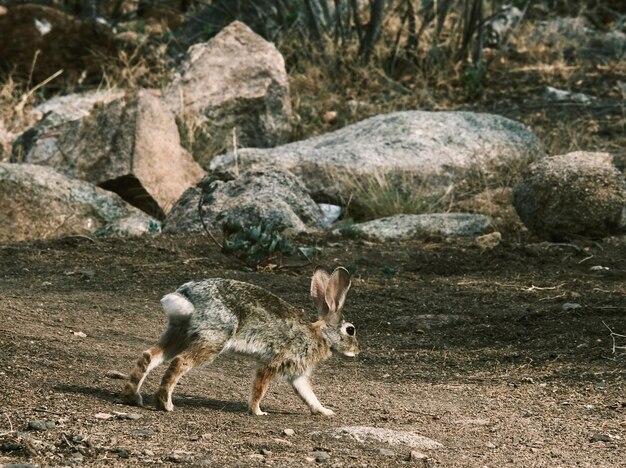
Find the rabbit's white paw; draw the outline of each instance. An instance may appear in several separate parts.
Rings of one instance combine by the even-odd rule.
[[[330,417],[334,416],[335,412],[331,410],[323,407],[320,407],[319,409],[315,411],[315,413],[320,414],[326,417]]]

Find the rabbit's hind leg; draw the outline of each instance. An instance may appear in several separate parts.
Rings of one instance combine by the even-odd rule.
[[[155,395],[155,405],[159,410],[170,411],[174,409],[171,398],[174,388],[181,377],[194,367],[207,361],[214,359],[222,350],[226,340],[217,344],[198,341],[192,343],[172,360],[169,367],[162,378],[161,384]]]
[[[252,389],[249,406],[249,412],[258,416],[268,414],[260,409],[260,403],[267,391],[272,378],[277,374],[274,368],[265,366],[257,369]]]

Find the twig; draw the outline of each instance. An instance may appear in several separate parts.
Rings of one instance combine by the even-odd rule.
[[[214,243],[219,247],[220,251],[223,251],[223,246],[210,231],[204,219],[203,213],[202,204],[204,197],[204,188],[201,188],[198,205],[198,211],[201,223],[204,230],[209,236]]]
[[[555,290],[560,288],[566,284],[567,283],[563,283],[561,284],[556,286],[550,287],[541,287],[532,285],[528,288],[523,288],[523,290],[529,292],[538,291],[551,290]]]
[[[594,258],[594,255],[588,255],[590,256],[586,257],[580,261],[579,260],[578,264],[582,264],[584,262],[593,258]]]
[[[239,175],[238,157],[237,142],[237,131],[236,127],[233,127],[232,133],[233,149],[233,154],[235,166],[235,176],[238,177]]]
[[[8,432],[0,433],[0,437],[2,437],[11,434],[15,432],[11,421],[8,415],[9,414],[3,413],[7,420],[9,424],[10,429]]]
[[[615,354],[617,349],[618,350],[626,350],[626,346],[617,346],[615,337],[626,338],[626,335],[623,335],[615,333],[603,320],[602,322],[605,327],[609,330],[612,341],[612,353]]]
[[[36,91],[50,82],[56,78],[63,73],[63,69],[61,69],[31,89],[23,95],[21,100],[14,108],[17,113],[21,114],[25,105],[28,100]]]
[[[61,416],[65,413],[62,413],[49,410],[39,407],[40,408],[35,408],[34,411],[38,412],[42,412],[56,415]]]
[[[578,252],[582,252],[582,248],[575,244],[571,243],[552,243],[548,245],[550,246],[548,247],[566,247],[571,248]]]

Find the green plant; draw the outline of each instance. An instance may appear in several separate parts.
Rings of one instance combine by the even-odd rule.
[[[283,264],[283,256],[294,253],[294,248],[291,244],[280,232],[271,221],[263,220],[257,224],[245,225],[231,218],[226,218],[222,225],[223,242],[222,247],[223,253],[237,257],[248,266],[253,267],[263,266],[273,263]]]
[[[487,67],[484,62],[481,61],[474,64],[471,64],[465,67],[462,74],[462,78],[464,93],[466,98],[471,101],[475,101],[484,95],[485,88],[484,84],[487,72]]]

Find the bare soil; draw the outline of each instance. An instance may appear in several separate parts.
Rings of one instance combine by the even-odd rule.
[[[263,272],[245,272],[201,236],[162,236],[152,238],[91,240],[81,237],[0,246],[0,464],[27,463],[45,466],[74,465],[85,466],[171,464],[221,466],[295,466],[315,464],[320,451],[329,454],[326,464],[337,466],[392,466],[406,464],[453,467],[478,466],[623,466],[626,456],[626,357],[612,351],[612,337],[605,324],[617,333],[626,334],[626,244],[620,241],[566,245],[507,241],[485,252],[473,244],[437,242],[373,245],[354,240],[337,243],[323,239],[298,239],[298,245],[318,245],[324,249],[319,263],[329,267],[346,264],[355,274],[344,313],[357,327],[363,352],[354,360],[334,357],[316,370],[312,380],[322,403],[336,411],[335,418],[312,416],[284,382],[273,383],[263,406],[269,415],[257,418],[247,413],[246,404],[253,364],[245,359],[224,357],[183,377],[174,395],[174,412],[155,411],[150,400],[165,367],[155,370],[144,387],[145,408],[124,406],[118,400],[123,381],[106,376],[113,369],[127,374],[142,351],[156,341],[165,322],[158,300],[187,280],[218,276],[248,281],[263,286],[313,314],[307,292],[313,265]],[[412,448],[378,441],[361,442],[337,434],[338,427],[367,426],[413,432],[440,442],[444,448],[421,450],[429,459],[407,461]]]

